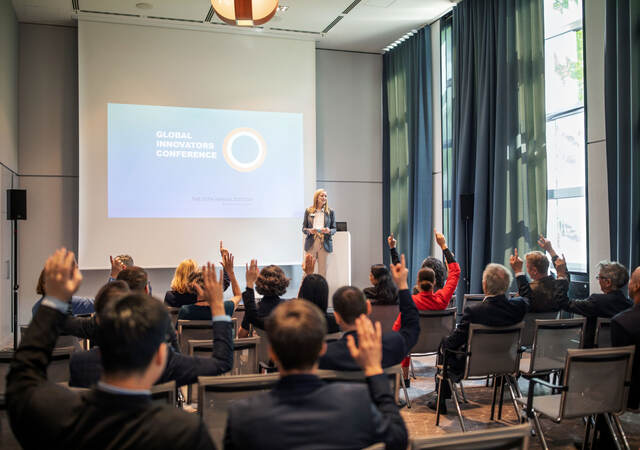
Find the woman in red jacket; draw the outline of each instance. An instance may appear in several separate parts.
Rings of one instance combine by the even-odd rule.
[[[435,274],[433,270],[429,268],[422,268],[418,273],[418,279],[416,286],[418,293],[412,296],[414,302],[418,310],[443,310],[448,306],[455,292],[460,276],[460,267],[456,261],[452,252],[448,249],[444,235],[434,230],[437,244],[440,246],[446,259],[448,268],[448,274],[446,282],[443,288],[434,292],[435,280]],[[408,374],[410,363],[410,357],[406,357],[402,363],[402,367],[406,385],[409,385]],[[401,318],[399,315],[392,329],[396,331],[400,329],[400,324]]]

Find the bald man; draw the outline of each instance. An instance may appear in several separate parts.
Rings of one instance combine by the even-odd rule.
[[[638,409],[640,405],[640,266],[633,271],[628,287],[629,295],[634,303],[631,308],[616,315],[612,318],[611,327],[611,336],[613,346],[620,346],[635,345],[636,349],[633,364],[632,381],[629,393],[628,403],[627,407],[631,409]]]

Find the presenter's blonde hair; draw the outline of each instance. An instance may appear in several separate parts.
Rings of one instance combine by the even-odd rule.
[[[313,198],[313,204],[306,210],[310,213],[311,213],[315,212],[317,203],[318,202],[318,198],[321,193],[325,193],[327,192],[323,189],[319,189],[315,191]],[[329,214],[329,211],[328,200],[323,207],[323,211],[325,214]]]
[[[176,269],[174,276],[171,282],[170,289],[174,291],[182,294],[190,292],[189,285],[189,276],[198,269],[197,263],[191,259],[185,259],[180,263]]]

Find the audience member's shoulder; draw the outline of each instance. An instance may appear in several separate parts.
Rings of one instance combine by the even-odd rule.
[[[185,412],[178,409],[163,405],[154,406],[148,411],[148,417],[149,423],[153,423],[154,432],[157,436],[159,442],[172,442],[172,448],[193,448],[198,447],[197,443],[201,441],[203,437],[203,425],[199,415]],[[204,434],[207,439],[210,439],[205,430]]]

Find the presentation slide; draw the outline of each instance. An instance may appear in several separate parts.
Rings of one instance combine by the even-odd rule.
[[[108,103],[108,218],[301,218],[304,208],[303,114],[297,113],[228,110]]]

